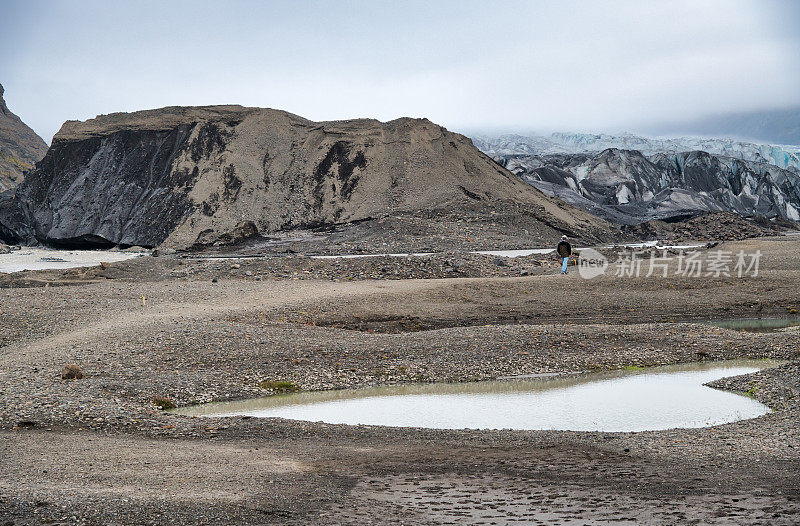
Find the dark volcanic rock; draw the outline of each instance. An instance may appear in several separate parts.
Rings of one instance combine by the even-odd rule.
[[[772,221],[752,221],[732,212],[710,212],[689,218],[668,222],[657,220],[646,221],[633,226],[626,226],[622,228],[639,239],[658,239],[664,241],[677,242],[701,239],[712,240],[738,240],[767,235],[777,235],[780,231]]]
[[[13,193],[0,196],[0,235],[10,231],[9,238],[20,242],[36,241],[66,248],[76,246],[105,248],[118,244],[154,246],[166,237],[182,218],[190,204],[185,193],[174,191],[191,185],[197,174],[183,169],[172,169],[176,155],[184,148],[191,131],[191,126],[181,125],[171,130],[116,131],[104,137],[90,137],[76,143],[55,137],[52,146],[39,167]]]
[[[201,232],[194,245],[199,248],[205,245],[217,244],[220,245],[235,245],[258,235],[258,231],[256,225],[251,221],[243,221],[236,226],[232,231],[220,234],[211,229]]]
[[[553,237],[566,233],[575,238],[594,239],[609,235],[614,229],[603,220],[541,194],[476,149],[470,140],[423,119],[404,118],[384,123],[368,119],[316,123],[283,111],[235,106],[175,107],[124,114],[105,115],[85,122],[68,121],[57,134],[45,158],[20,186],[0,196],[0,238],[13,243],[44,243],[63,247],[123,245],[163,246],[181,249],[201,245],[234,243],[255,235],[302,228],[328,227],[402,214],[426,213],[432,210],[460,211],[466,207],[487,218],[497,210],[521,210],[528,222],[518,227],[520,234]]]
[[[769,218],[781,218],[796,221],[800,220],[800,175],[794,171],[782,169],[770,164],[747,161],[726,157],[713,155],[700,151],[655,155],[651,159],[654,164],[663,170],[672,185],[704,194],[721,205],[723,210],[733,211],[746,216],[763,216]]]
[[[20,118],[9,110],[3,98],[4,88],[0,84],[0,192],[10,189],[22,181],[24,173],[32,169],[36,163],[43,158],[47,149],[46,143],[30,128],[22,122]]]

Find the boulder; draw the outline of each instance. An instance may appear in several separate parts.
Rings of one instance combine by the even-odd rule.
[[[254,222],[250,221],[242,221],[235,226],[232,230],[220,234],[211,229],[201,232],[194,244],[196,249],[205,245],[235,245],[258,235],[258,230]]]
[[[84,376],[82,371],[80,367],[76,364],[68,364],[63,366],[61,376],[62,379],[80,379]]]

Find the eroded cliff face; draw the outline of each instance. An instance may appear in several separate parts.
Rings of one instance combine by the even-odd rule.
[[[179,248],[229,241],[244,231],[265,233],[357,221],[391,214],[445,208],[456,210],[463,205],[485,207],[487,214],[505,202],[526,205],[547,229],[575,234],[608,231],[609,225],[589,214],[544,196],[477,150],[468,139],[423,119],[401,119],[384,123],[368,119],[316,123],[282,111],[234,106],[174,108],[104,116],[85,122],[70,121],[61,128],[42,163],[13,191],[0,196],[0,236],[11,242],[40,243],[62,246],[161,245]]]
[[[16,115],[9,110],[4,99],[4,88],[0,84],[0,192],[10,189],[21,182],[25,173],[33,168],[36,162],[42,159],[47,149],[46,143]]]

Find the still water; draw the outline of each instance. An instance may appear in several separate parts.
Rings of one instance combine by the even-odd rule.
[[[704,383],[720,378],[754,372],[779,363],[765,360],[737,360],[585,374],[576,376],[515,379],[471,383],[407,385],[349,390],[308,392],[266,397],[244,401],[199,405],[176,410],[180,414],[196,416],[234,416],[275,417],[340,424],[361,424],[448,429],[544,429],[590,431],[635,431],[703,427],[757,417],[770,411],[768,407],[746,396],[705,387]]]

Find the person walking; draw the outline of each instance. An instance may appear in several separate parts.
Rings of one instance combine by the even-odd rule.
[[[571,245],[568,243],[566,235],[562,235],[561,241],[558,244],[556,249],[558,254],[561,259],[562,263],[561,274],[568,274],[568,263],[572,252],[571,249]]]

